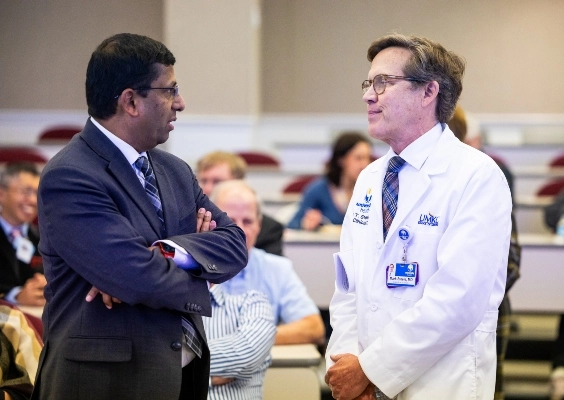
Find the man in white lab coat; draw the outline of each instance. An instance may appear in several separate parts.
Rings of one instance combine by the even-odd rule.
[[[511,197],[505,177],[493,160],[483,153],[459,142],[446,124],[453,112],[462,89],[464,60],[437,43],[424,38],[392,34],[376,40],[367,51],[371,67],[363,87],[371,136],[391,145],[388,154],[369,165],[358,178],[342,229],[340,252],[335,255],[336,273],[336,290],[330,306],[332,333],[326,352],[328,370],[325,380],[338,400],[386,398],[432,400],[493,399],[496,365],[496,324],[499,306],[504,294],[511,225]]]

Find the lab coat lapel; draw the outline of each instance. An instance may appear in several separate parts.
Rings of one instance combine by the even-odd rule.
[[[450,141],[457,140],[447,125],[441,134],[434,148],[419,170],[409,165],[405,165],[399,173],[399,188],[398,209],[390,227],[386,240],[395,235],[398,228],[405,224],[410,225],[406,219],[430,188],[431,182],[431,176],[440,174],[445,172],[451,160],[447,145]]]

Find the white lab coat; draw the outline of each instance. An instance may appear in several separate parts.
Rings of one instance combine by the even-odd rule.
[[[489,156],[460,142],[446,126],[438,125],[408,146],[400,155],[407,161],[399,173],[400,183],[398,209],[385,241],[383,242],[381,199],[382,184],[388,161],[394,154],[392,150],[368,166],[358,178],[342,229],[340,251],[335,255],[337,276],[336,289],[330,307],[333,332],[327,348],[327,368],[334,364],[328,357],[333,354],[350,353],[358,355],[361,366],[367,377],[390,398],[399,394],[398,399],[427,400],[493,399],[496,365],[496,328],[498,308],[504,294],[511,225],[511,198],[505,176]],[[387,288],[385,267],[401,260],[403,245],[398,236],[398,228],[407,225],[414,235],[407,248],[407,262],[419,262],[419,281],[416,287]]]

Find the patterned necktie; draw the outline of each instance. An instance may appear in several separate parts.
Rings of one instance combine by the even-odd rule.
[[[17,239],[17,238],[22,237],[22,233],[20,228],[18,227],[14,227],[11,231],[9,237],[11,243],[15,246]]]
[[[183,316],[182,319],[182,329],[185,337],[186,343],[191,350],[201,359],[202,353],[202,343],[192,323],[187,318]]]
[[[155,208],[158,217],[164,226],[164,221],[161,201],[158,192],[156,185],[156,181],[153,170],[148,160],[145,156],[140,156],[135,163],[136,167],[141,171],[145,179],[145,190],[151,202]],[[186,317],[182,316],[182,328],[186,342],[189,348],[200,358],[202,354],[202,343],[192,323]]]
[[[158,190],[156,186],[156,181],[153,170],[148,160],[145,156],[142,156],[137,159],[135,163],[136,167],[140,170],[143,175],[145,179],[145,191],[149,197],[149,198],[155,209],[158,217],[164,226],[164,220],[161,201],[159,195]]]
[[[383,234],[384,241],[386,238],[387,234],[397,210],[397,205],[399,190],[399,183],[398,174],[405,162],[400,156],[394,156],[389,161],[388,168],[383,182],[382,195]]]

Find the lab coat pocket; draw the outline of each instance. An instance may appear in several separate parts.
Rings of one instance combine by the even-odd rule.
[[[350,250],[342,252],[334,253],[335,274],[336,278],[336,287],[339,292],[344,293],[350,293],[355,291],[355,284],[354,259],[353,250]]]
[[[406,262],[411,263],[416,262],[418,265],[418,281],[415,287],[398,287],[391,289],[394,297],[413,302],[415,302],[421,299],[426,285],[428,281],[438,270],[437,255],[437,251],[442,235],[438,233],[428,233],[428,231],[423,229],[419,229],[414,232],[413,237],[406,249]],[[396,254],[401,253],[398,247]]]

